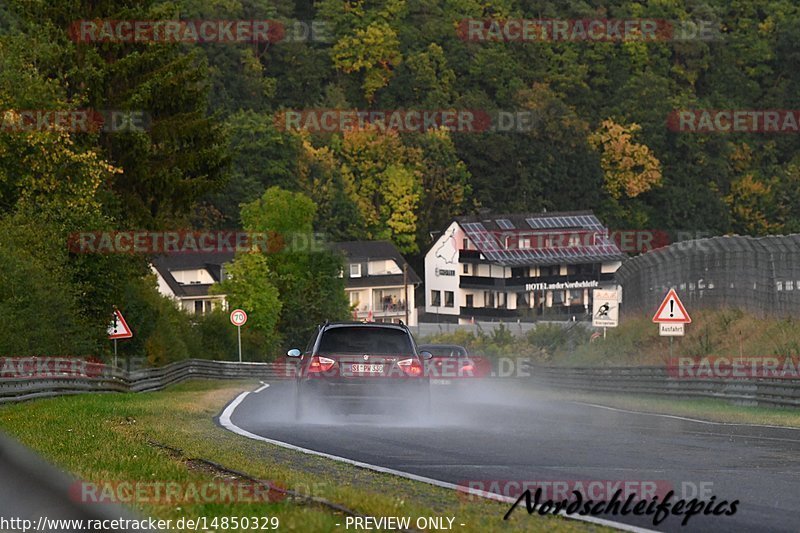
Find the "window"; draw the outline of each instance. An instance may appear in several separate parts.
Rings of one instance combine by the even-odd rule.
[[[441,304],[441,292],[438,290],[432,290],[431,293],[431,305],[435,307],[439,307]]]
[[[530,306],[528,295],[529,294],[525,292],[517,293],[516,298],[517,308],[529,308]]]
[[[454,307],[454,292],[452,291],[445,291],[445,307]]]
[[[785,284],[785,290],[788,291],[792,291],[794,287],[794,282],[792,281],[786,281]]]
[[[473,306],[474,308],[474,296],[471,294],[467,295],[466,296],[466,307],[472,308]]]
[[[351,291],[348,293],[349,297],[350,306],[355,305],[357,306],[360,302],[360,297],[359,292],[355,291]]]
[[[194,303],[194,313],[197,314],[203,314],[204,310],[203,311],[203,306],[204,302],[201,300],[196,300]]]
[[[531,242],[529,238],[520,238],[519,244],[519,248],[522,249],[530,249],[531,247]]]
[[[521,278],[526,277],[528,272],[528,268],[526,267],[512,267],[511,270],[511,277],[514,278]]]
[[[540,266],[539,269],[539,275],[542,277],[548,277],[558,275],[558,266]]]
[[[319,354],[338,354],[342,353],[373,354],[413,354],[413,348],[409,334],[402,330],[393,328],[357,327],[347,326],[345,327],[336,327],[328,329],[323,332],[318,351]]]
[[[465,274],[469,274],[469,264],[464,264],[463,267],[463,273]]]
[[[484,291],[484,307],[493,308],[495,305],[494,292],[488,291]]]
[[[356,278],[361,277],[361,264],[359,263],[349,264],[350,272],[350,277],[352,278]]]
[[[463,238],[462,243],[462,249],[464,250],[468,250],[469,248],[469,241],[467,238]]]

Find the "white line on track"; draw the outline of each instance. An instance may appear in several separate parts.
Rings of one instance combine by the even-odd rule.
[[[743,423],[723,422],[718,422],[674,415],[663,414],[617,408],[603,405],[577,401],[572,401],[571,403],[593,407],[597,408],[626,413],[644,415],[681,420],[710,425],[733,426],[749,427],[792,430],[800,430],[800,428],[796,427],[773,425]]]
[[[514,503],[517,499],[493,493],[461,486],[451,483],[358,461],[301,447],[254,434],[235,425],[230,419],[237,408],[252,392],[243,392],[227,405],[219,417],[219,423],[226,429],[236,434],[252,439],[308,454],[322,457],[352,465],[358,467],[393,475],[468,494],[505,503]],[[631,525],[593,517],[570,515],[561,510],[558,514],[565,518],[586,522],[635,533],[655,533],[654,531]],[[263,387],[255,391],[263,390]]]
[[[261,387],[256,390],[252,392],[255,394],[257,394],[268,388],[269,388],[270,385],[267,383],[265,383],[262,381],[259,382],[262,384],[262,387]]]

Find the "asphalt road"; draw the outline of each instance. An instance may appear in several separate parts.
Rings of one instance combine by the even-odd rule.
[[[321,412],[302,424],[292,421],[290,403],[292,383],[276,383],[248,396],[229,412],[230,423],[248,433],[311,450],[458,485],[473,481],[477,487],[503,493],[516,481],[538,482],[549,488],[552,482],[629,481],[636,486],[657,486],[660,495],[670,488],[690,500],[698,490],[702,500],[739,500],[738,511],[732,516],[693,516],[684,528],[679,517],[671,516],[655,527],[651,517],[599,515],[605,519],[660,531],[800,531],[800,462],[800,430],[751,426],[721,425],[668,417],[624,412],[569,402],[548,400],[538,396],[510,390],[507,383],[486,384],[469,392],[454,394],[436,386],[433,421],[399,421],[391,415],[347,415]],[[514,511],[524,515],[524,505]]]

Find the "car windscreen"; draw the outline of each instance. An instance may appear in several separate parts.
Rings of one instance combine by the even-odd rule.
[[[410,337],[406,332],[397,329],[366,327],[348,327],[344,328],[333,328],[325,331],[322,335],[318,351],[321,354],[413,354],[414,350]]]

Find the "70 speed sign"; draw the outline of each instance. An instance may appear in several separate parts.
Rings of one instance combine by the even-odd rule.
[[[247,322],[247,315],[245,311],[241,309],[236,309],[231,312],[230,319],[232,324],[239,327],[243,325]]]

